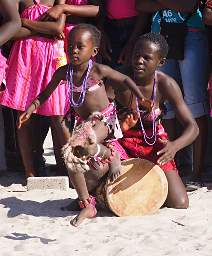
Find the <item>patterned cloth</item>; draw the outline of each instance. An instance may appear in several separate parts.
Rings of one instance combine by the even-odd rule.
[[[153,146],[147,145],[144,139],[142,130],[138,128],[132,128],[129,130],[123,133],[123,138],[119,139],[119,142],[121,145],[126,151],[128,155],[128,157],[146,159],[156,164],[159,157],[157,154],[158,151],[162,149],[165,145],[158,139],[163,139],[167,140],[168,136],[163,127],[161,124],[158,124],[156,129],[157,135],[155,144]],[[163,165],[159,165],[164,171],[165,172],[173,170],[177,170],[174,160],[172,160]],[[151,136],[152,132],[152,128],[146,129],[147,136]]]
[[[20,111],[25,111],[32,101],[44,90],[51,79],[56,69],[61,66],[67,64],[64,48],[64,41],[60,40],[52,39],[40,36],[35,36],[16,41],[13,46],[8,61],[8,68],[6,76],[6,89],[0,96],[0,103],[10,108],[19,110]],[[36,113],[46,116],[63,115],[67,112],[69,106],[66,85],[61,83],[47,101],[37,109]],[[24,10],[21,15],[21,18],[32,20],[38,20],[41,15],[47,11],[50,7],[45,5],[40,4],[38,0],[34,2],[35,4]]]
[[[100,120],[101,118],[101,121],[105,123],[105,124],[108,128],[108,136],[106,139],[107,141],[116,140],[123,137],[123,135],[120,126],[117,116],[115,104],[114,103],[110,103],[108,107],[104,109],[104,110],[100,112],[102,113],[96,112],[92,115],[90,117],[92,116],[93,119],[97,118],[98,119],[101,114]],[[74,127],[78,126],[83,121],[81,118],[76,112],[72,111],[71,110],[71,115],[75,114],[75,122]]]

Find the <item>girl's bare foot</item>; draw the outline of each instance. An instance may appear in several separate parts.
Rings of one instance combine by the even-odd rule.
[[[136,124],[138,120],[138,116],[136,114],[132,113],[133,114],[128,114],[123,121],[122,120],[121,127],[123,132],[127,131],[136,125]]]
[[[29,172],[27,173],[26,174],[26,178],[33,177],[35,177],[35,173],[33,172]]]
[[[96,216],[97,212],[96,208],[91,204],[90,204],[85,207],[87,208],[83,208],[79,214],[72,220],[71,219],[70,224],[76,227],[78,227],[85,219],[94,218]]]

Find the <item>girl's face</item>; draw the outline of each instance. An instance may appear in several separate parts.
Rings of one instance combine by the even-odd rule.
[[[80,29],[71,34],[69,38],[69,45],[68,47],[70,62],[75,66],[88,62],[90,58],[95,56],[97,54],[98,50],[98,48],[94,46],[91,33],[88,31],[81,29]]]
[[[150,76],[150,75],[154,74],[155,70],[160,66],[163,64],[164,60],[160,55],[158,50],[158,46],[155,44],[151,42],[147,41],[142,41],[137,44],[136,45],[133,52],[132,61],[132,65],[135,77],[141,78]]]

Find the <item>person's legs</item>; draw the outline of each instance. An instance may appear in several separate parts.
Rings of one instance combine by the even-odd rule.
[[[73,185],[77,192],[79,199],[84,205],[83,209],[80,212],[70,223],[74,226],[76,226],[76,227],[80,225],[84,219],[89,218],[95,217],[95,216],[97,212],[95,206],[95,204],[90,202],[90,196],[88,191],[87,186],[84,175],[82,172],[72,172],[70,169],[69,171],[69,176]]]
[[[0,171],[5,170],[6,170],[6,166],[5,149],[5,141],[4,126],[4,122],[2,113],[2,109],[0,105]]]
[[[33,130],[34,121],[32,116],[31,119],[26,122],[20,129],[17,129],[17,131],[19,146],[20,149],[23,162],[24,165],[26,178],[35,176],[36,172],[34,168],[33,159],[33,148],[32,143],[33,145],[33,138],[32,140],[33,134],[32,132]],[[21,113],[22,112],[18,112],[18,119]]]
[[[91,190],[92,191],[98,186],[100,178],[104,176],[108,171],[109,167],[106,163],[103,167],[100,166],[99,168],[95,169],[96,170],[92,169],[87,173],[83,174],[85,173],[79,171],[75,171],[72,169],[67,167],[69,174],[70,179],[73,185],[77,192],[78,196],[79,199],[82,205],[83,206],[80,206],[82,209],[78,215],[70,222],[73,226],[78,226],[82,223],[84,219],[89,218],[95,217],[95,216],[97,212],[95,205],[95,200],[96,199],[91,196],[90,195]],[[101,144],[101,148],[99,156],[105,155],[109,155],[110,154],[110,150],[106,147],[102,145]],[[104,152],[107,151],[107,153],[101,153]],[[96,174],[94,173],[98,173],[98,175]]]
[[[203,173],[204,163],[206,152],[207,138],[208,132],[207,125],[208,127],[207,120],[207,116],[203,116],[199,118],[196,118],[196,121],[198,125],[199,129],[199,134],[197,138],[193,144],[193,178],[194,180],[198,180],[201,179]]]
[[[169,102],[165,102],[166,110],[167,111],[163,118],[162,122],[166,132],[167,132],[170,140],[172,141],[176,139],[180,133],[179,124],[175,117],[175,114],[172,106]],[[181,74],[180,73],[179,64],[177,60],[169,59],[167,59],[165,64],[159,70],[163,72],[175,79],[181,88],[182,88]],[[191,173],[192,165],[192,161],[190,157],[187,152],[188,150],[187,148],[182,150],[177,153],[175,158],[177,166],[180,171],[180,174],[185,175],[185,166],[186,166],[188,170],[188,165]]]
[[[172,208],[183,209],[184,209],[188,208],[189,204],[189,201],[185,187],[180,177],[176,171],[177,170],[166,171],[165,173],[168,183],[168,195],[165,203],[164,206]]]
[[[53,144],[54,148],[54,152],[57,165],[58,173],[59,174],[63,174],[65,169],[64,162],[61,155],[61,150],[63,146],[67,143],[70,137],[70,133],[68,127],[66,127],[65,122],[62,116],[53,116],[55,117],[51,117],[51,128]]]
[[[103,168],[101,172],[99,177],[97,177],[93,180],[90,179],[93,177],[85,177],[81,161],[76,162],[76,160],[80,158],[83,159],[84,157],[88,158],[97,154],[99,157],[103,157],[103,159],[109,159],[112,155],[111,149],[101,144],[105,139],[108,135],[108,129],[106,125],[101,121],[96,120],[94,125],[92,127],[93,132],[90,131],[90,126],[83,125],[80,129],[76,131],[77,134],[72,136],[72,144],[71,148],[67,146],[64,150],[64,155],[67,169],[68,169],[70,179],[73,185],[77,192],[80,202],[80,206],[82,209],[78,215],[70,223],[75,226],[79,226],[84,219],[94,217],[97,213],[95,205],[95,199],[89,195],[89,191],[96,187],[99,179],[102,176],[108,171],[107,167]],[[83,144],[82,146],[73,146],[73,145],[77,145],[75,140],[80,140],[80,135],[82,140]],[[95,162],[93,163],[90,162],[90,165],[96,166]],[[81,134],[88,134],[86,138]],[[99,169],[102,168],[100,164]],[[91,166],[90,169],[94,169]],[[86,184],[86,178],[88,179]],[[98,168],[96,171],[98,172]]]
[[[204,33],[198,32],[189,32],[186,40],[185,57],[184,61],[180,61],[180,68],[183,86],[184,96],[185,101],[190,109],[193,115],[197,122],[199,129],[199,135],[193,144],[193,175],[195,179],[200,178],[203,170],[205,153],[207,141],[207,122],[208,106],[206,90],[207,86],[208,74],[208,47],[207,40]]]
[[[46,136],[47,136],[50,125],[49,117],[37,115],[35,117],[37,125],[32,127],[34,128],[33,132],[34,135],[33,140],[33,158],[34,166],[36,170],[38,176],[45,176],[47,175],[45,167],[45,159],[43,156],[44,151],[43,146]]]

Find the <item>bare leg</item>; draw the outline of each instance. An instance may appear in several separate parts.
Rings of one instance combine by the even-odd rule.
[[[31,119],[27,121],[27,123],[23,125],[20,129],[17,129],[18,140],[21,154],[23,162],[25,168],[25,172],[26,178],[35,176],[36,173],[34,168],[33,161],[33,148],[32,144],[33,142],[32,138],[33,134],[32,135],[33,125],[34,122],[33,117]],[[19,111],[18,113],[18,117],[19,117],[21,113]]]
[[[199,135],[193,144],[193,173],[194,179],[200,179],[203,172],[204,164],[204,158],[206,153],[207,137],[207,117],[205,116],[202,117],[198,118],[197,117],[196,121],[198,125],[199,129]]]
[[[82,201],[86,201],[88,198],[89,200],[89,192],[88,192],[86,183],[85,178],[83,173],[77,172],[76,173],[69,171],[69,175],[72,182],[78,194],[79,198]],[[83,209],[82,209],[80,213],[70,222],[73,226],[77,227],[78,226],[82,223],[84,219],[88,218],[92,218],[96,216],[97,211],[94,205],[90,204],[89,204]]]
[[[4,126],[4,122],[3,118],[2,109],[0,105],[0,171],[6,170],[6,166],[5,149],[5,141]]]
[[[92,169],[84,174],[85,176],[86,183],[89,194],[91,194],[95,193],[95,189],[100,185],[102,177],[108,172],[108,164],[104,164],[97,169]],[[61,210],[66,211],[79,211],[80,209],[78,199],[76,199],[74,200],[66,206],[65,207],[61,207]]]
[[[168,183],[168,195],[165,204],[165,206],[172,208],[184,209],[188,208],[189,204],[189,201],[185,187],[180,177],[176,171],[174,170],[166,172],[165,173]]]
[[[33,126],[33,159],[34,167],[36,170],[38,176],[45,176],[47,175],[45,171],[45,161],[43,155],[44,151],[43,146],[45,139],[48,133],[49,127],[50,125],[49,118],[45,116],[35,115],[34,115],[36,126]]]
[[[74,172],[69,167],[69,173],[70,179],[76,190],[80,201],[84,202],[84,206],[79,215],[74,218],[71,222],[71,224],[75,226],[79,226],[83,221],[84,219],[93,217],[96,215],[97,211],[94,204],[90,203],[88,203],[90,198],[89,191],[90,189],[95,187],[93,183],[90,179],[86,185],[85,175],[81,172],[80,171]],[[107,137],[108,131],[107,127],[101,122],[96,122],[96,125],[92,128],[95,130],[97,142],[98,143],[102,142]],[[75,155],[79,157],[83,157],[84,153],[85,152],[89,152],[86,150],[92,150],[96,148],[96,144],[91,144],[91,148],[88,143],[88,149],[87,147],[84,151],[84,148],[75,148]],[[100,149],[99,156],[103,156],[107,158],[111,155],[111,150],[106,147],[102,145],[101,144]],[[106,171],[102,173],[104,173],[108,170],[104,170]],[[90,188],[87,186],[90,185]],[[96,151],[94,151],[95,155]]]
[[[58,168],[59,174],[64,173],[65,166],[61,154],[61,150],[63,146],[67,143],[69,138],[70,138],[70,134],[68,129],[63,121],[63,117],[61,116],[54,116],[56,117],[51,117],[51,124],[52,136],[54,148],[55,157]]]

